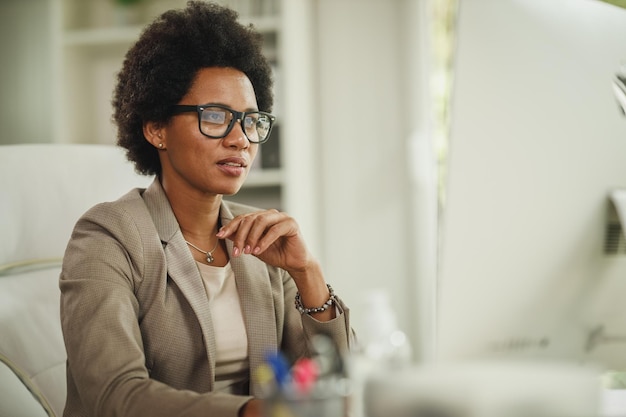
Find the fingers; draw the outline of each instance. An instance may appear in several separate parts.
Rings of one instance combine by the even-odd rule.
[[[239,216],[234,219],[227,225],[221,228],[217,236],[220,238],[227,238],[233,241],[233,255],[238,256],[243,253],[257,255],[261,253],[282,236],[292,234],[297,228],[293,219],[286,215],[275,210],[268,210]]]

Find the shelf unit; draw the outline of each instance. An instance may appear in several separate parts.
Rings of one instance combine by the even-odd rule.
[[[113,0],[50,0],[53,7],[53,29],[56,54],[56,69],[58,106],[55,110],[55,143],[87,143],[110,144],[115,143],[116,129],[111,120],[112,111],[111,100],[117,73],[121,67],[126,50],[139,38],[142,28],[165,10],[185,7],[186,0],[142,0],[130,7],[120,6]],[[276,129],[270,142],[260,147],[256,162],[243,189],[232,199],[267,208],[283,209],[283,176],[281,165],[280,129]],[[272,64],[275,78],[275,104],[273,112],[280,119],[280,67],[281,61],[279,44],[281,27],[280,0],[221,0],[221,4],[231,7],[239,12],[242,24],[253,24],[264,37],[264,52]]]

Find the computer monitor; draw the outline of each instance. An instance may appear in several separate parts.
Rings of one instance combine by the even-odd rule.
[[[442,360],[543,358],[601,365],[603,369],[626,370],[626,253],[623,247],[624,231],[610,198],[612,191],[626,188],[626,119],[611,84],[626,59],[626,10],[598,0],[474,0],[459,2],[457,44],[454,59],[454,84],[451,105],[450,142],[440,227],[437,326],[437,359]]]

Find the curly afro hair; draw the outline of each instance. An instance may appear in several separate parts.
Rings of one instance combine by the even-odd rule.
[[[237,22],[238,15],[235,11],[215,4],[202,1],[189,1],[184,9],[167,11],[146,27],[139,39],[127,52],[122,68],[118,75],[113,97],[113,119],[118,128],[117,144],[126,150],[127,158],[134,163],[137,172],[147,175],[160,174],[161,168],[158,152],[145,138],[143,132],[143,122],[148,121],[166,124],[172,116],[170,107],[179,102],[188,91],[198,71],[208,67],[232,67],[246,74],[252,83],[260,111],[271,111],[273,102],[271,68],[262,51],[262,36],[251,26],[244,26]]]

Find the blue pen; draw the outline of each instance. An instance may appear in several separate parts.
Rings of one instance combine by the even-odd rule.
[[[273,373],[278,386],[280,389],[284,389],[290,381],[290,368],[288,362],[282,354],[278,352],[268,352],[265,356],[265,360],[270,367]]]

